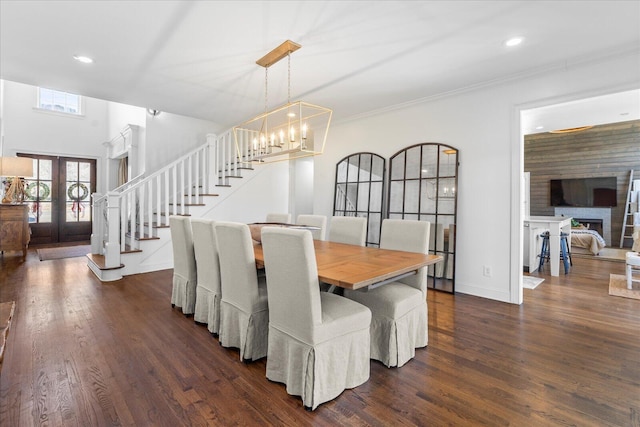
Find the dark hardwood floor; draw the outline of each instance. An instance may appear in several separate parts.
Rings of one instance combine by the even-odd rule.
[[[0,378],[0,426],[61,425],[84,426],[118,425],[141,426],[222,425],[390,425],[640,426],[640,300],[608,296],[609,273],[623,274],[624,263],[575,259],[572,273],[555,278],[549,276],[536,290],[525,290],[525,304],[518,306],[460,294],[453,296],[429,290],[429,346],[417,351],[416,357],[401,369],[390,369],[372,361],[370,381],[309,412],[305,411],[299,398],[287,395],[284,385],[265,380],[265,360],[247,364],[240,362],[237,351],[222,348],[208,330],[170,307],[171,270],[131,276],[117,282],[100,283],[88,269],[84,257],[41,262],[32,248],[25,263],[17,253],[7,253],[0,260],[0,301],[16,300],[16,310]]]

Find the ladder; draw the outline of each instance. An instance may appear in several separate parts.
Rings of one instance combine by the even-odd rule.
[[[632,202],[631,198],[633,190],[633,181],[634,171],[631,169],[630,174],[629,183],[626,201],[621,234],[620,241],[620,248],[623,248],[625,239],[632,239],[633,227],[634,229],[633,220],[633,216],[634,218],[632,207],[633,203],[638,203],[638,201]],[[627,236],[627,229],[631,229]]]

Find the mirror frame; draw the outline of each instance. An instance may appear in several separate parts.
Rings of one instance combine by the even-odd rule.
[[[443,255],[444,261],[428,268],[428,288],[455,294],[456,236],[459,163],[459,149],[446,144],[431,142],[409,146],[397,152],[390,158],[387,206],[387,217],[392,218],[427,220],[432,222],[429,253]],[[435,172],[425,167],[425,150],[435,150],[436,155]],[[417,192],[418,200],[408,200],[407,183],[417,182],[418,187]],[[410,156],[411,161],[419,161],[419,169],[413,167],[407,168],[407,152],[418,149],[420,153],[419,157]],[[401,186],[403,192],[400,198],[391,191]],[[397,204],[403,202],[400,210],[391,204]],[[424,206],[433,206],[433,210],[425,210]],[[418,205],[415,211],[406,208]],[[412,185],[412,192],[415,196],[415,185]],[[453,168],[443,167],[453,163]],[[448,186],[453,181],[453,187]]]

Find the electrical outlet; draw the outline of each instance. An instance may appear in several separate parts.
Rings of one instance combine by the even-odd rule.
[[[483,275],[486,277],[491,277],[492,275],[492,270],[490,266],[485,266],[487,265],[483,266]]]

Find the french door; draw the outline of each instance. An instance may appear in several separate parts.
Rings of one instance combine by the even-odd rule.
[[[41,244],[90,240],[92,226],[91,195],[95,191],[96,171],[96,159],[90,159],[24,154],[18,156],[33,158],[34,177],[26,179],[26,197],[29,207],[29,220],[31,231],[31,244]]]

